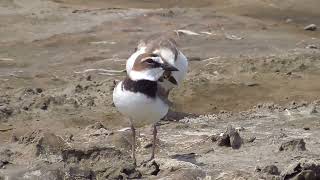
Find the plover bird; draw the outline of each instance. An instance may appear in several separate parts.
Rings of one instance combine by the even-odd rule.
[[[136,140],[135,127],[151,124],[153,124],[153,146],[150,160],[154,158],[155,152],[157,130],[155,124],[163,118],[167,114],[169,107],[159,94],[160,94],[158,80],[163,76],[164,72],[174,72],[179,70],[166,62],[159,56],[157,54],[147,53],[141,53],[135,57],[131,70],[127,72],[127,77],[122,81],[117,84],[113,92],[113,100],[114,104],[120,113],[121,113],[129,119],[133,137],[132,142],[132,157],[136,166],[135,148]]]
[[[129,72],[131,71],[135,60],[138,55],[145,53],[151,53],[159,55],[164,61],[171,65],[179,70],[174,72],[168,71],[164,73],[162,78],[159,79],[159,84],[164,90],[164,94],[167,99],[170,91],[175,87],[181,85],[187,73],[188,69],[188,60],[181,51],[177,48],[177,44],[174,39],[163,36],[151,36],[145,40],[141,40],[138,45],[135,52],[131,56],[128,60],[126,64],[126,71]]]

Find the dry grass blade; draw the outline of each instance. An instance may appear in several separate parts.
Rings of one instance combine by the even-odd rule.
[[[88,69],[81,71],[74,71],[74,73],[79,74],[81,74],[90,72],[97,71],[101,73],[101,72],[108,73],[123,73],[126,71],[124,70],[117,70],[109,69],[111,70],[107,69],[96,69],[90,68],[92,69]]]

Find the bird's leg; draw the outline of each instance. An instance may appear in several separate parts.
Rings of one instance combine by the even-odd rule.
[[[157,131],[156,124],[154,124],[153,127],[153,140],[152,153],[150,159],[151,160],[153,160],[155,156],[156,143],[157,139],[156,140],[157,135]]]
[[[136,136],[135,129],[133,125],[134,124],[131,124],[132,136],[132,155],[134,166],[136,166],[136,158],[135,154],[136,146]]]
[[[140,165],[143,165],[149,162],[154,159],[155,155],[156,143],[157,131],[156,124],[154,124],[153,127],[153,135],[152,150],[151,155],[149,159],[142,161]]]

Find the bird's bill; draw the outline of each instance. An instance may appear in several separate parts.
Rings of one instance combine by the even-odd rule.
[[[177,68],[167,63],[163,63],[162,65],[161,63],[161,68],[166,71],[179,71]]]

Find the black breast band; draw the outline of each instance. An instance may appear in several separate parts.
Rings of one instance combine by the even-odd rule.
[[[144,80],[132,81],[128,76],[123,82],[122,85],[122,89],[124,89],[128,91],[134,92],[138,92],[142,93],[151,98],[155,98],[157,93],[157,83],[156,81]]]

